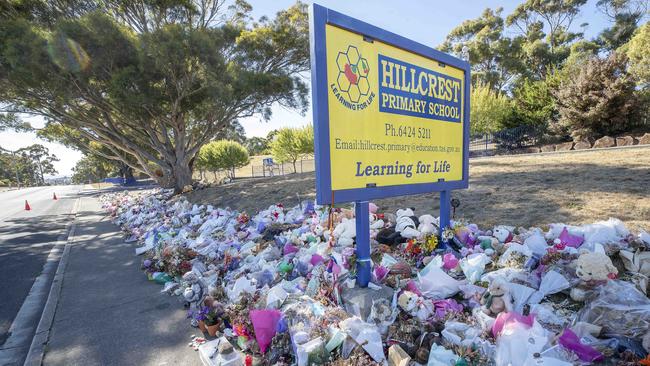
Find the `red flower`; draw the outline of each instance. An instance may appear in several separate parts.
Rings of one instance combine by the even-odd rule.
[[[416,244],[414,240],[413,241],[412,239],[407,242],[407,245],[405,249],[406,252],[412,255],[416,255],[420,254],[422,250],[421,250],[420,246]]]
[[[192,267],[192,264],[188,261],[182,261],[179,266],[179,271],[183,274],[187,273],[187,272],[191,271]]]

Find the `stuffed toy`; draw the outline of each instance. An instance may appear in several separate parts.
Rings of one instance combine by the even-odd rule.
[[[422,298],[416,294],[410,291],[404,291],[398,298],[398,306],[404,311],[410,315],[417,318],[421,321],[425,321],[430,318],[433,314],[433,306],[432,301]]]
[[[418,347],[415,354],[415,361],[425,366],[428,362],[431,348],[433,344],[441,344],[443,340],[438,332],[426,332],[419,336],[416,340],[416,346]]]
[[[469,227],[459,226],[454,230],[456,238],[462,245],[467,246],[473,247],[478,241],[476,233],[472,231]]]
[[[415,228],[420,224],[417,218],[413,216],[401,216],[403,217],[398,217],[397,222],[395,227],[395,231],[399,233],[401,237],[408,239],[416,238],[416,237],[420,236],[420,232]]]
[[[580,280],[579,286],[571,288],[570,296],[575,301],[584,301],[588,292],[597,286],[605,283],[610,279],[615,278],[618,273],[617,269],[613,264],[611,260],[606,254],[591,252],[583,250],[578,258],[575,262],[576,266],[576,274]]]
[[[418,218],[414,214],[412,209],[401,209],[397,211],[395,225],[381,230],[377,234],[376,240],[381,244],[396,245],[406,242],[409,239],[421,236],[421,233],[416,228],[420,225]]]
[[[492,251],[496,248],[500,246],[498,239],[492,236],[484,235],[478,235],[476,244],[481,246],[480,247],[487,253],[488,250]]]
[[[509,242],[513,240],[513,235],[510,229],[504,226],[499,226],[495,227],[492,235],[501,243],[504,244]]]
[[[397,218],[406,216],[410,217],[414,216],[414,212],[413,209],[409,208],[405,208],[407,209],[398,209],[396,213]]]
[[[512,308],[513,301],[505,280],[496,277],[490,284],[487,291],[483,295],[481,299],[481,303],[483,306],[483,312],[494,317],[503,312],[511,312],[513,307]]]
[[[337,208],[332,210],[331,214],[327,216],[327,218],[325,221],[325,227],[329,227],[331,226],[335,227],[346,219],[354,219],[354,210],[342,208]]]
[[[416,314],[418,305],[418,295],[410,291],[403,291],[398,298],[398,306],[405,312],[413,316]]]
[[[437,229],[438,223],[436,219],[432,215],[426,214],[418,217],[419,225],[417,229],[421,234],[426,235],[437,235],[438,231]]]
[[[205,283],[202,278],[198,276],[195,272],[189,271],[183,275],[183,281],[185,282],[186,286],[183,292],[183,296],[191,311],[196,311],[197,313],[200,309],[200,305],[203,301],[207,293],[207,287]],[[192,319],[191,322],[192,326],[198,326],[198,322],[196,319]]]
[[[384,221],[375,214],[370,214],[370,229],[373,230],[378,230],[383,228],[385,224]]]
[[[343,218],[342,222],[336,226],[332,232],[332,237],[336,239],[337,245],[344,247],[352,246],[354,242],[354,238],[356,237],[356,225],[355,220],[351,219]]]

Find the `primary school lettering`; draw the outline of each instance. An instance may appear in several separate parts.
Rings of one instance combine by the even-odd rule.
[[[402,61],[379,54],[378,58],[379,74],[379,112],[385,112],[432,119],[453,122],[461,122],[461,113],[462,85],[459,79],[430,70]]]

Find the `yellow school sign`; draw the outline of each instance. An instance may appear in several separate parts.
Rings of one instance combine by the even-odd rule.
[[[468,94],[469,64],[422,45],[324,8],[316,6],[312,19],[312,80],[317,169],[317,200],[321,203],[355,201],[390,196],[463,188],[467,187],[468,110]]]

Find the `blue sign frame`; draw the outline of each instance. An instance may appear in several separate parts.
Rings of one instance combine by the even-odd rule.
[[[440,191],[447,197],[449,190],[467,188],[469,179],[469,126],[470,66],[467,62],[416,42],[316,4],[312,4],[310,11],[310,35],[312,102],[314,125],[315,147],[316,185],[317,190],[316,199],[319,204],[328,204],[357,201],[365,201],[387,197],[425,193]],[[462,70],[465,74],[464,99],[463,160],[461,180],[449,181],[441,180],[437,182],[349,189],[332,191],[331,184],[330,145],[326,45],[326,34],[325,27],[327,23],[404,50]],[[440,204],[447,206],[447,201]]]

